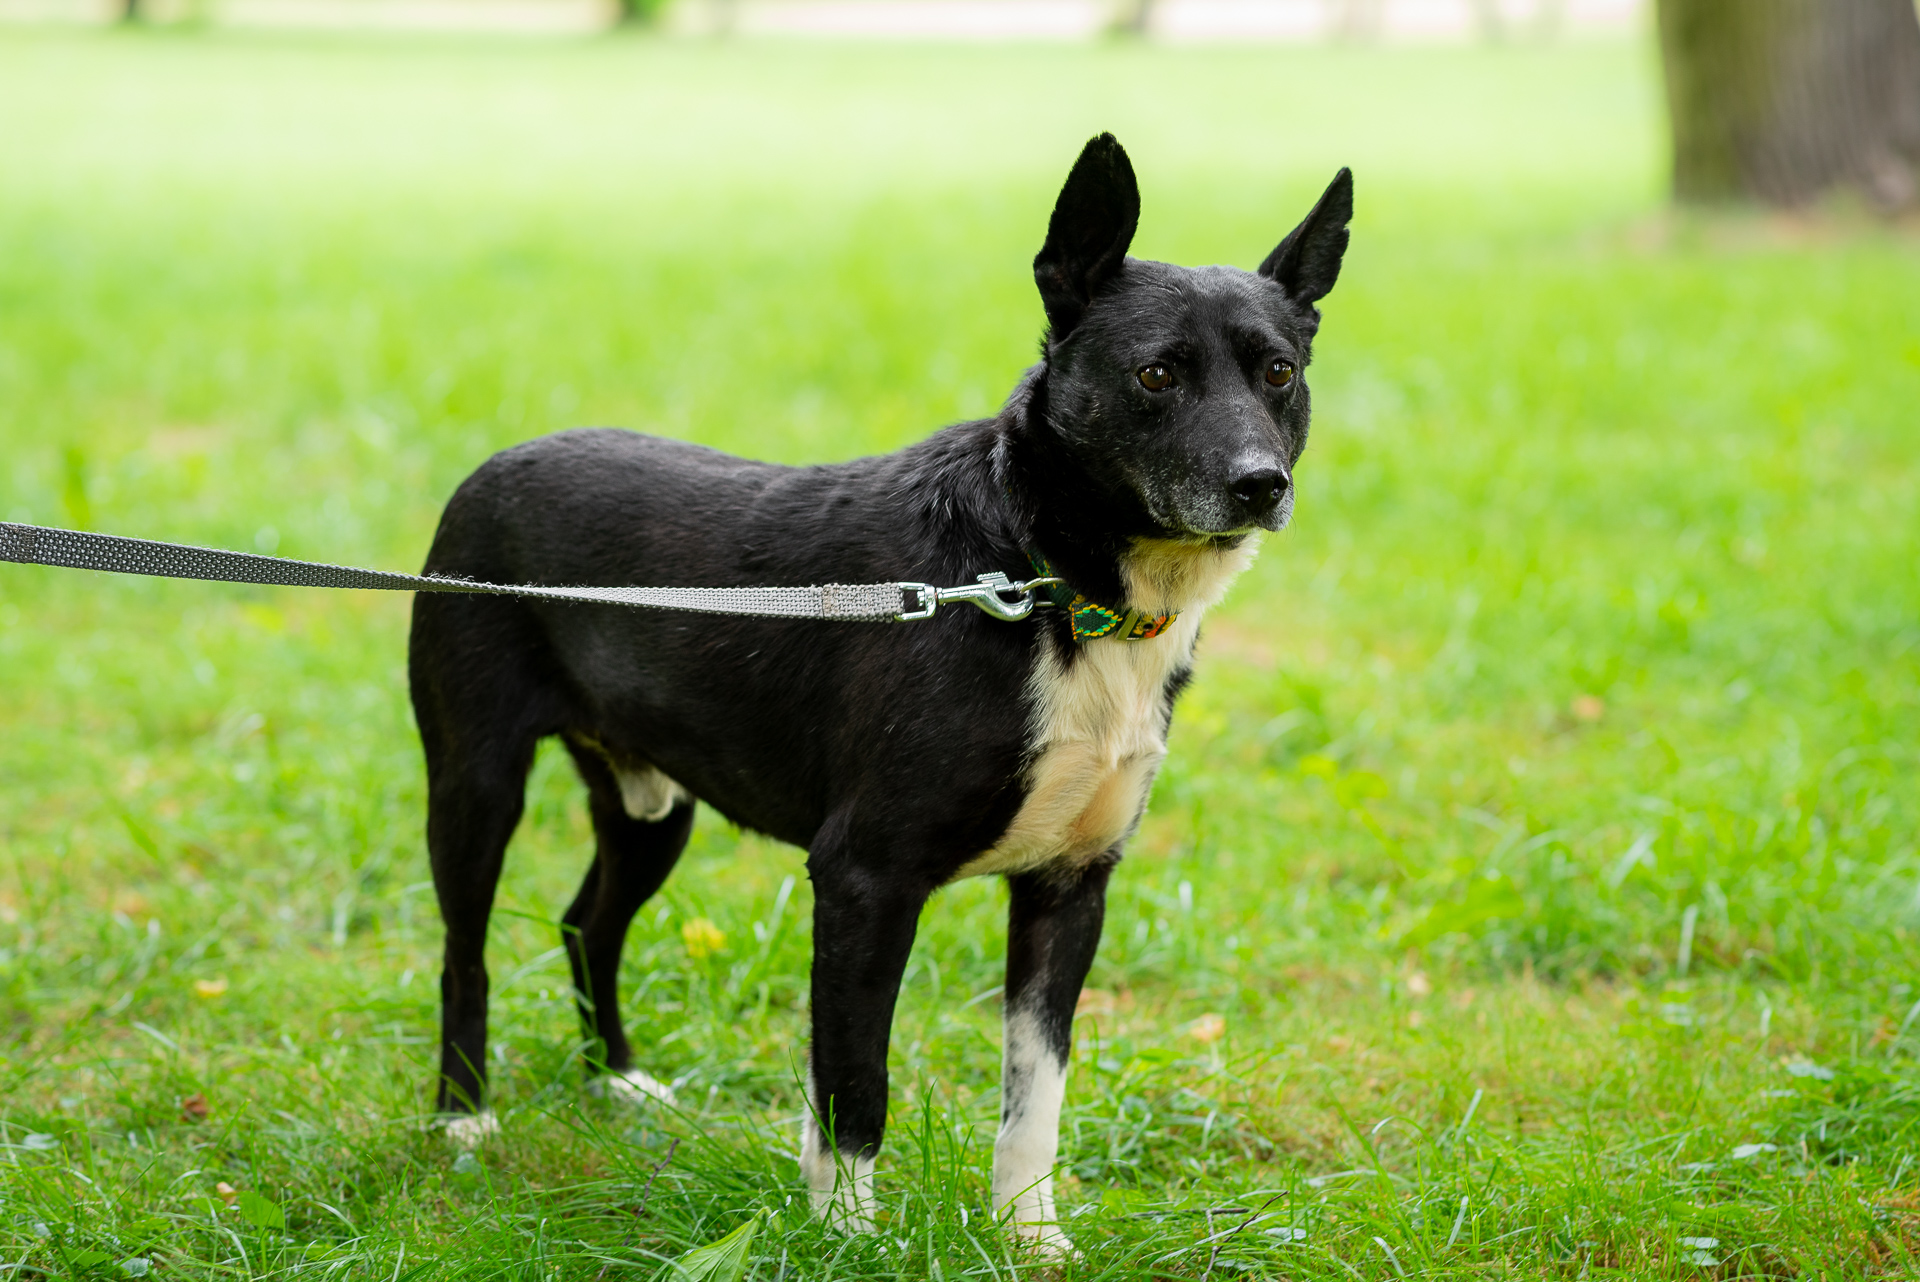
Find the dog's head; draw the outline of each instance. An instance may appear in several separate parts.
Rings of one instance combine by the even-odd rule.
[[[1137,510],[1159,535],[1176,538],[1229,538],[1286,525],[1293,507],[1292,471],[1307,439],[1310,402],[1304,376],[1320,315],[1315,304],[1333,289],[1349,238],[1352,175],[1343,167],[1309,214],[1253,272],[1227,267],[1188,268],[1126,257],[1140,215],[1138,188],[1126,153],[1109,133],[1088,142],[1063,186],[1034,269],[1050,326],[1046,341],[1046,429],[1057,435],[1100,490]]]

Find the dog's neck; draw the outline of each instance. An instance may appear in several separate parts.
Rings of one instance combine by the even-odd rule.
[[[1029,373],[1003,411],[995,461],[997,477],[1012,506],[1014,537],[1043,555],[1075,591],[1101,603],[1154,615],[1200,611],[1214,603],[1258,550],[1250,536],[1224,540],[1177,536],[1159,527],[1134,495],[1113,493],[1095,481],[1049,426],[1044,364]]]
[[[1048,424],[1046,365],[1031,370],[1003,409],[995,463],[1000,482],[1010,501],[1013,534],[1031,550],[1038,550],[1074,590],[1109,605],[1127,605],[1121,561],[1132,539],[1153,533],[1137,503],[1106,493]]]
[[[1194,617],[1218,602],[1232,582],[1253,560],[1260,546],[1251,536],[1229,541],[1136,539],[1119,561],[1122,578],[1127,584],[1127,604],[1145,614],[1161,615],[1175,612]]]

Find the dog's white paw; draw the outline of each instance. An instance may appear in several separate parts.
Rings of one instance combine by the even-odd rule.
[[[843,1174],[837,1185],[829,1191],[811,1190],[811,1201],[814,1211],[831,1227],[850,1234],[874,1232],[873,1163],[864,1159],[855,1166],[865,1168]]]
[[[676,1095],[671,1087],[639,1069],[630,1069],[596,1076],[588,1081],[587,1092],[597,1098],[610,1098],[638,1105],[654,1101],[671,1106],[677,1103]]]
[[[803,1120],[804,1131],[801,1162],[803,1174],[808,1184],[812,1208],[829,1226],[850,1233],[864,1233],[873,1231],[875,1203],[873,1191],[875,1164],[873,1159],[836,1155],[825,1144],[810,1116]]]
[[[1078,1256],[1078,1250],[1070,1238],[1055,1224],[1019,1224],[1014,1226],[1016,1237],[1034,1255],[1049,1263],[1059,1263]]]
[[[441,1133],[457,1147],[470,1150],[476,1147],[482,1142],[498,1134],[500,1123],[489,1108],[478,1113],[448,1117],[440,1125]]]

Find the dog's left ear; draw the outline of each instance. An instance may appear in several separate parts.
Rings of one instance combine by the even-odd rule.
[[[1111,133],[1103,133],[1086,144],[1067,178],[1051,217],[1046,242],[1034,261],[1035,278],[1046,311],[1052,340],[1064,338],[1078,323],[1098,287],[1120,270],[1139,220],[1139,196],[1135,176],[1125,151]]]
[[[1352,178],[1350,169],[1342,167],[1307,217],[1287,235],[1258,268],[1258,273],[1278,283],[1293,300],[1307,307],[1317,322],[1319,313],[1313,304],[1330,293],[1337,280],[1349,239],[1348,225],[1352,217]]]

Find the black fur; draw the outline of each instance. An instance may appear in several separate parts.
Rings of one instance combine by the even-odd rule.
[[[929,895],[1000,838],[1024,802],[1034,750],[1034,673],[1044,651],[1071,665],[1076,649],[1060,610],[1013,625],[955,606],[926,623],[887,625],[747,619],[492,597],[420,594],[414,608],[409,673],[429,776],[428,844],[446,932],[441,1110],[471,1111],[483,1100],[487,979],[482,954],[488,911],[537,740],[563,736],[588,787],[598,849],[564,924],[584,1021],[606,1069],[633,1063],[614,1002],[620,947],[630,919],[670,872],[691,827],[690,801],[649,823],[626,813],[614,769],[656,768],[733,822],[805,848],[816,899],[812,1066],[841,1153],[871,1155],[882,1138],[889,1022],[919,913]],[[1125,257],[1140,210],[1132,170],[1120,145],[1105,134],[1089,143],[1067,181],[1033,269],[1051,324],[1044,355],[996,418],[956,425],[892,455],[797,469],[744,460],[689,444],[604,428],[563,432],[497,454],[460,487],[443,516],[425,571],[503,583],[712,586],[921,581],[958,585],[992,569],[1028,578],[1028,547],[1041,550],[1081,593],[1125,605],[1123,562],[1141,538],[1226,546],[1285,521],[1310,409],[1303,377],[1280,389],[1264,380],[1275,360],[1305,370],[1322,298],[1338,273],[1351,197],[1346,170],[1256,274],[1225,267],[1189,269]],[[1048,1036],[1063,1057],[1074,1001],[1095,949],[1114,850],[1092,864],[1013,875],[1008,993],[1041,992]],[[1138,371],[1164,365],[1171,385],[1149,392]]]

